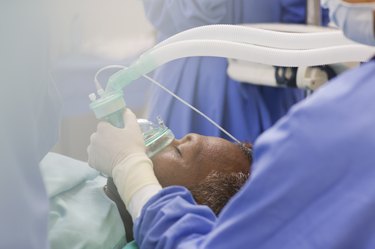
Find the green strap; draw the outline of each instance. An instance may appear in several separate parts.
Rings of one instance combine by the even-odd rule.
[[[132,240],[134,241],[132,241],[126,245],[123,249],[138,249],[139,248],[137,244],[136,245],[136,241]]]

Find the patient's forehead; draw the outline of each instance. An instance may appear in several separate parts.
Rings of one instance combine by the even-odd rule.
[[[236,172],[240,171],[245,172],[249,170],[250,162],[245,154],[241,149],[242,148],[238,145],[221,138],[209,137],[208,138],[203,146],[204,148],[199,154],[200,158],[204,158],[203,163],[207,164],[209,169],[224,172]]]

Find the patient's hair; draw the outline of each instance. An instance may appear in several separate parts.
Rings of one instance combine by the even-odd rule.
[[[253,154],[253,147],[251,143],[243,142],[238,144],[237,144],[243,153],[248,159],[249,161],[249,165],[253,164],[252,163],[253,157],[252,158]]]
[[[227,172],[211,171],[199,184],[189,188],[196,202],[201,205],[206,205],[211,208],[214,213],[218,215],[230,199],[238,192],[248,179],[250,174],[250,167],[252,163],[252,144],[248,143],[241,143],[237,144],[241,150],[248,159],[249,163],[249,170],[245,172]]]
[[[233,196],[240,190],[249,177],[249,173],[238,172],[234,172],[230,173],[224,172],[212,171],[204,180],[197,185],[189,188],[189,189],[197,203],[202,205],[206,205],[211,208],[216,215],[220,213],[222,209],[231,198]]]

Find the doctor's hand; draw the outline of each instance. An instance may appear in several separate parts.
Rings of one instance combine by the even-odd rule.
[[[134,113],[130,109],[126,109],[123,116],[125,125],[125,128],[117,128],[106,122],[99,122],[96,133],[92,134],[90,140],[90,144],[87,149],[88,155],[88,162],[91,167],[96,169],[111,177],[113,169],[129,156],[136,154],[145,153],[145,147],[142,133],[138,124]]]

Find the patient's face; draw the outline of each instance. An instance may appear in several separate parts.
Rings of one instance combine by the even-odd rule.
[[[155,174],[163,188],[171,185],[181,185],[187,187],[194,186],[202,180],[213,170],[221,172],[249,172],[250,162],[248,158],[242,151],[239,146],[232,143],[224,139],[213,137],[202,136],[197,134],[189,134],[179,140],[175,140],[167,147],[152,158]]]

